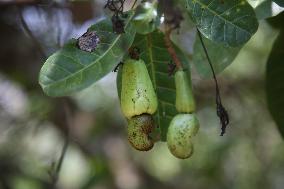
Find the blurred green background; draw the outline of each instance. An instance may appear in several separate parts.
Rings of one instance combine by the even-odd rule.
[[[184,189],[192,188],[205,189],[260,189],[282,189],[284,185],[284,148],[283,141],[267,109],[265,90],[265,73],[266,61],[278,32],[265,21],[260,21],[260,26],[257,32],[245,46],[231,65],[218,76],[223,102],[229,113],[231,122],[224,137],[219,137],[220,127],[215,108],[215,88],[212,80],[200,77],[192,66],[192,79],[198,109],[197,113],[201,127],[195,141],[195,151],[193,156],[186,160],[178,160],[170,154],[165,143],[158,142],[150,152],[139,152],[132,149],[127,140],[126,131],[126,123],[120,111],[115,82],[116,73],[111,73],[94,85],[68,98],[50,98],[44,95],[38,83],[38,74],[46,56],[58,49],[67,40],[81,36],[91,24],[102,18],[105,13],[103,8],[105,1],[88,1],[70,2],[67,7],[45,2],[43,6],[32,0],[12,1],[2,1],[0,8],[0,189],[36,189],[53,188],[50,184],[52,169],[58,162],[64,143],[67,126],[66,122],[71,121],[69,132],[70,143],[64,158],[56,188],[63,189]],[[180,32],[180,36],[186,39],[182,45],[191,54],[194,35]],[[23,27],[22,16],[35,39],[31,37]],[[66,105],[71,112],[66,116]]]

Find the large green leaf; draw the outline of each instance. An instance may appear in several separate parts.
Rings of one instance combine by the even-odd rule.
[[[100,37],[100,41],[94,52],[90,53],[79,49],[76,44],[76,40],[72,40],[61,49],[49,57],[44,64],[40,72],[39,82],[46,94],[50,96],[62,96],[69,95],[72,93],[89,86],[110,72],[121,59],[133,42],[135,34],[135,29],[130,21],[133,16],[133,13],[129,13],[128,17],[125,21],[125,33],[121,34],[117,34],[113,33],[112,23],[110,19],[105,19],[97,23],[89,28],[90,31],[96,31],[96,34]]]
[[[174,77],[168,75],[168,64],[172,60],[165,46],[163,33],[156,31],[152,33],[145,35],[136,35],[133,45],[139,48],[141,52],[140,58],[144,60],[147,66],[149,74],[151,78],[158,97],[159,106],[157,111],[154,116],[156,122],[159,128],[159,132],[161,133],[161,140],[165,142],[168,127],[171,120],[177,113],[175,106],[175,86]],[[179,58],[183,64],[184,68],[188,70],[188,75],[190,71],[187,58],[176,48],[177,53]],[[120,96],[121,88],[121,72],[119,72],[117,80],[118,92]]]
[[[248,4],[246,0],[185,0],[187,3],[187,7],[194,21],[201,32],[205,37],[213,41],[217,42],[222,43],[227,46],[233,46],[231,47],[239,46],[247,42],[251,37],[257,30],[258,26],[258,22],[254,11],[252,7]]]
[[[217,74],[223,71],[226,67],[230,65],[238,54],[241,48],[242,47],[225,47],[224,45],[215,43],[205,38],[203,38],[203,40],[207,49],[210,58],[212,62],[212,65],[216,74]],[[208,77],[212,77],[212,72],[205,53],[199,38],[197,35],[196,40],[194,45],[193,62],[197,70],[200,75],[206,78]]]
[[[284,60],[283,62],[284,56],[284,30],[282,30],[282,31],[276,40],[276,42],[274,45],[270,55],[268,59],[267,65],[266,76],[266,86],[267,96],[268,106],[272,116],[278,126],[279,130],[283,137],[284,137]]]

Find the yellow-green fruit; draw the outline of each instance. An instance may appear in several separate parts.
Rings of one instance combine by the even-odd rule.
[[[153,147],[154,143],[152,139],[150,138],[149,134],[153,131],[154,127],[154,121],[151,115],[147,114],[143,114],[141,115],[135,116],[128,120],[128,129],[127,127],[128,135],[128,139],[132,146],[136,149],[142,151],[147,151],[151,149]]]
[[[191,113],[195,111],[195,106],[194,95],[193,97],[191,82],[188,80],[191,78],[188,78],[186,72],[180,70],[175,73],[175,77],[176,95],[176,108],[178,112],[183,113]]]
[[[149,114],[154,114],[157,109],[157,97],[150,78],[145,64],[143,60],[128,59],[124,62],[122,70],[122,78],[121,101],[121,106],[123,114],[129,119],[134,116],[148,113]]]
[[[199,123],[198,120],[194,114],[178,114],[172,120],[168,129],[167,138],[167,144],[169,149],[174,156],[181,159],[185,159],[190,157],[193,153],[193,145],[191,141],[192,137],[196,135],[198,131],[199,127]]]

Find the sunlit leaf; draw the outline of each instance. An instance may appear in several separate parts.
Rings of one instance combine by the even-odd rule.
[[[160,23],[160,19],[158,15],[157,8],[157,1],[155,1],[151,3],[149,2],[144,2],[142,3],[138,6],[135,14],[132,21],[133,21],[134,25],[136,28],[137,33],[144,34],[146,34],[152,32],[158,27]]]
[[[258,20],[264,19],[278,15],[280,13],[284,10],[284,8],[280,7],[275,3],[271,0],[265,0],[255,8],[256,15]]]
[[[239,46],[247,42],[251,37],[257,30],[258,24],[255,13],[252,7],[248,4],[246,0],[185,0],[187,3],[187,7],[194,21],[201,32],[205,37],[213,41],[217,42],[222,43],[227,46],[233,46],[231,47]]]
[[[130,13],[125,21],[125,33],[119,35],[114,33],[113,32],[112,24],[110,19],[105,19],[97,23],[89,28],[89,31],[95,31],[99,37],[100,41],[95,50],[91,53],[81,50],[77,47],[76,40],[72,40],[61,49],[49,57],[44,64],[40,72],[39,82],[46,94],[50,96],[64,96],[85,88],[89,86],[110,72],[121,59],[134,40],[135,33],[135,29],[130,21],[134,14]]]

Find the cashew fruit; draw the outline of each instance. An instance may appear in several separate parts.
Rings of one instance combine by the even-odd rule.
[[[132,146],[136,149],[142,151],[147,151],[151,149],[153,147],[154,143],[150,136],[148,135],[153,131],[154,127],[154,121],[151,115],[147,114],[143,114],[141,115],[135,116],[128,120],[128,126],[127,130],[128,134],[128,139]]]
[[[122,80],[121,93],[120,98],[122,111],[124,115],[127,119],[128,125],[127,129],[128,135],[128,139],[132,146],[136,149],[141,151],[145,151],[149,150],[153,147],[154,143],[149,135],[155,129],[155,124],[152,115],[157,109],[158,104],[157,97],[145,64],[143,60],[128,59],[124,62],[122,70]]]
[[[193,147],[192,141],[192,137],[196,135],[199,129],[199,124],[198,120],[195,115],[196,114],[179,114],[174,117],[169,126],[167,136],[167,145],[171,153],[176,157],[181,159],[185,159],[190,157],[193,153],[194,148]]]
[[[187,76],[186,72],[182,71],[183,70],[179,70],[175,73],[175,77],[176,95],[176,100],[175,105],[178,112],[183,113],[191,113],[195,111],[195,105],[194,96],[193,96],[191,83],[188,77]]]
[[[158,104],[157,97],[145,64],[143,60],[139,59],[139,60],[129,59],[124,62],[122,70],[122,78],[121,101],[121,105],[122,111],[126,118],[130,119],[131,117],[143,114],[154,114],[157,109]]]

